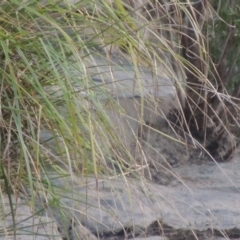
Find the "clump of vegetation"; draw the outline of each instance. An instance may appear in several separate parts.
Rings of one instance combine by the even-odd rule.
[[[1,55],[2,59],[1,76],[1,112],[2,116],[1,133],[2,174],[6,176],[13,192],[18,191],[23,181],[28,182],[33,189],[33,179],[41,179],[41,174],[50,166],[57,171],[77,172],[83,174],[93,173],[97,176],[99,172],[113,171],[107,166],[114,164],[121,168],[131,163],[131,155],[117,135],[101,100],[115,102],[114,107],[124,114],[124,110],[119,106],[103,83],[98,86],[92,79],[102,80],[103,76],[98,75],[95,59],[91,59],[93,54],[97,58],[105,58],[114,53],[124,57],[133,63],[133,71],[137,70],[139,65],[152,70],[156,67],[156,63],[162,61],[161,56],[156,51],[163,53],[171,50],[170,44],[166,42],[166,36],[157,35],[153,27],[151,12],[148,17],[147,9],[143,8],[145,12],[144,16],[133,8],[119,1],[115,3],[107,2],[86,2],[82,1],[77,4],[51,3],[27,2],[23,4],[17,1],[2,2],[1,39]],[[143,24],[138,25],[137,20],[141,17]],[[148,35],[155,37],[156,41],[149,40]],[[163,47],[157,45],[160,41],[164,43]],[[145,40],[143,34],[148,34]],[[168,68],[169,64],[162,63]],[[124,159],[128,155],[128,162]],[[99,144],[104,142],[104,147]],[[95,68],[92,72],[92,64]],[[121,71],[127,71],[122,67]],[[172,71],[173,77],[177,78]],[[166,29],[171,30],[167,25]],[[111,158],[114,154],[115,158]]]
[[[185,110],[186,120],[191,132],[200,132],[204,141],[204,146],[214,159],[220,161],[224,161],[230,158],[238,145],[239,140],[239,124],[238,120],[239,112],[239,99],[238,87],[239,83],[234,76],[238,75],[238,47],[234,43],[237,39],[238,32],[237,23],[239,18],[238,9],[238,5],[233,3],[226,8],[227,2],[223,3],[219,1],[212,1],[207,21],[203,22],[203,28],[200,34],[195,31],[190,21],[189,23],[187,33],[183,38],[184,56],[191,65],[192,71],[188,71],[187,75],[187,102]],[[194,11],[190,14],[199,22],[206,11],[207,1],[199,1],[195,5]],[[233,91],[233,85],[236,86]]]
[[[174,114],[175,124],[183,130],[191,137],[201,139],[202,146],[214,160],[227,160],[237,147],[239,140],[239,53],[239,6],[233,0],[229,6],[227,1],[199,1],[191,4],[185,1],[145,1],[141,4],[136,1],[107,0],[99,1],[80,1],[74,4],[66,1],[24,1],[13,0],[0,3],[1,16],[0,21],[0,94],[1,98],[0,115],[0,177],[4,183],[4,192],[18,194],[22,191],[22,186],[29,186],[34,197],[35,182],[41,183],[43,174],[50,171],[56,171],[62,176],[74,174],[85,176],[94,174],[96,178],[101,174],[135,174],[138,166],[133,154],[109,116],[109,106],[123,118],[129,118],[116,96],[104,77],[112,76],[111,71],[105,76],[98,69],[109,71],[109,63],[128,75],[127,65],[137,80],[144,68],[153,75],[160,71],[164,78],[173,79],[178,93]],[[138,126],[151,127],[143,120],[145,100],[154,105],[155,115],[159,114],[158,103],[149,92],[145,93],[144,85],[136,81],[132,87],[140,86],[137,95],[128,96],[120,82],[117,91],[127,95],[120,98],[140,97]],[[133,134],[137,143],[138,136]]]

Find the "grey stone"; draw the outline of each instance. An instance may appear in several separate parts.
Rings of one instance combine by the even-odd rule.
[[[169,73],[166,67],[161,65],[153,69],[149,69],[140,65],[136,68],[133,63],[128,60],[128,59],[116,54],[112,54],[111,58],[98,55],[96,53],[85,59],[85,63],[87,67],[90,77],[96,85],[104,86],[113,97],[124,98],[132,98],[137,96],[140,97],[152,96],[163,99],[168,98],[173,99],[176,95],[176,90],[174,86],[174,82]],[[77,75],[79,76],[79,72]]]
[[[133,148],[137,140],[140,124],[144,124],[157,125],[166,124],[166,117],[171,108],[178,108],[179,104],[176,90],[173,79],[167,71],[166,66],[160,65],[153,69],[149,69],[140,65],[137,70],[128,59],[113,54],[111,58],[98,55],[95,53],[84,59],[84,68],[86,68],[86,77],[82,71],[83,63],[77,62],[75,66],[70,66],[69,70],[75,78],[72,78],[72,89],[77,93],[74,95],[75,103],[80,112],[85,112],[84,106],[92,105],[87,110],[91,109],[91,117],[100,124],[95,132],[105,132],[106,130],[101,124],[101,118],[103,113],[105,119],[112,126],[111,131],[115,133],[123,144],[130,150]],[[62,153],[65,147],[60,136],[59,136],[51,130],[42,128],[40,132],[40,139],[49,154],[56,158],[64,156]],[[45,91],[49,98],[56,98],[63,103],[57,108],[65,122],[71,126],[71,121],[68,121],[69,117],[69,113],[63,100],[63,94],[61,86],[54,85],[45,87]],[[96,136],[97,141],[104,153],[109,151],[107,144],[101,144],[103,136]],[[80,79],[87,77],[89,91],[83,91],[86,87]],[[79,128],[85,131],[81,121],[79,119]],[[91,105],[91,100],[95,103]]]
[[[218,164],[214,163],[206,163],[201,165],[187,164],[184,166],[173,169],[174,173],[178,178],[169,185],[165,186],[147,182],[146,180],[118,177],[93,178],[80,178],[75,176],[56,179],[53,174],[50,174],[51,181],[56,186],[55,193],[60,197],[62,206],[64,210],[64,218],[62,218],[59,208],[49,207],[49,210],[58,221],[60,225],[67,225],[74,217],[92,232],[99,234],[109,232],[113,232],[117,233],[126,227],[133,227],[136,235],[142,234],[145,229],[157,220],[173,229],[191,229],[201,231],[207,231],[212,228],[219,231],[235,229],[240,229],[239,214],[240,216],[240,196],[239,192],[240,182],[239,172],[240,168],[239,154],[231,162]]]
[[[135,226],[147,227],[151,222],[155,220],[155,216],[154,212],[151,208],[151,200],[141,192],[141,188],[138,186],[133,186],[122,178],[106,180],[100,179],[98,181],[98,187],[95,186],[96,181],[92,178],[88,179],[87,190],[88,188],[88,196],[86,197],[85,178],[79,178],[71,179],[70,177],[65,179],[53,180],[54,185],[59,187],[55,189],[55,193],[61,197],[61,200],[65,215],[63,220],[58,208],[50,208],[53,214],[61,225],[69,224],[70,219],[76,219],[93,232],[102,233],[111,230],[116,232],[120,230],[125,226]],[[65,218],[69,220],[66,224]]]
[[[61,240],[62,238],[58,231],[58,227],[55,221],[51,217],[43,216],[44,217],[37,216],[32,212],[30,207],[24,203],[24,201],[19,198],[16,199],[14,196],[10,196],[12,199],[12,208],[9,202],[8,196],[4,195],[0,197],[0,217],[1,215],[0,222],[0,240],[16,240],[14,239],[23,240]]]

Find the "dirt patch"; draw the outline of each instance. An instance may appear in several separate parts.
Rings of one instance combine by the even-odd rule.
[[[160,184],[167,185],[176,178],[174,169],[187,164],[202,164],[206,162],[213,162],[212,158],[207,154],[203,147],[201,142],[191,137],[187,134],[180,134],[174,129],[170,128],[166,121],[165,124],[161,124],[154,128],[150,126],[145,128],[143,133],[138,143],[135,147],[135,156],[137,161],[144,169],[143,173],[146,178],[156,183]]]

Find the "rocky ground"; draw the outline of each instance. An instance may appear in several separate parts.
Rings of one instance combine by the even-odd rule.
[[[2,207],[3,212],[0,216],[4,216],[0,222],[0,239],[71,239],[94,240],[98,239],[111,240],[136,239],[161,240],[207,240],[240,239],[240,153],[236,152],[233,158],[229,162],[215,163],[208,158],[204,158],[199,149],[189,148],[188,153],[183,145],[175,143],[169,140],[164,140],[159,133],[150,133],[151,138],[146,138],[142,145],[150,168],[142,172],[149,178],[148,182],[142,178],[137,179],[127,175],[118,177],[100,176],[97,181],[94,177],[84,178],[73,176],[61,178],[49,172],[49,177],[55,186],[54,191],[60,197],[54,200],[49,194],[35,199],[36,207],[32,208],[24,202],[24,199],[13,199],[13,208],[10,207],[8,196],[2,196],[4,203]],[[17,207],[14,221],[13,222],[11,212]],[[140,166],[145,166],[138,155]],[[63,206],[63,211],[60,210],[59,205]],[[18,238],[13,238],[15,233]]]

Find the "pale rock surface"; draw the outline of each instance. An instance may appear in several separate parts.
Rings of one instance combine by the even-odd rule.
[[[180,231],[183,235],[187,229],[197,231],[202,236],[208,236],[210,228],[216,231],[227,231],[229,234],[234,231],[235,236],[240,236],[240,223],[239,219],[240,213],[240,179],[239,175],[240,169],[240,158],[237,154],[231,162],[218,164],[214,163],[205,163],[201,165],[189,164],[173,169],[175,175],[178,179],[172,182],[167,186],[159,185],[129,178],[118,177],[120,178],[106,177],[97,180],[93,178],[83,179],[85,178],[72,177],[57,179],[51,174],[53,184],[57,186],[56,193],[60,196],[62,204],[65,209],[66,218],[70,221],[61,220],[59,209],[50,207],[49,210],[62,226],[68,224],[73,218],[78,220],[92,232],[102,237],[108,232],[118,233],[124,228],[129,228],[133,227],[135,235],[142,235],[151,224],[156,220],[160,221],[163,226],[167,226],[172,230],[169,232]],[[220,237],[218,232],[218,236],[211,236],[214,238]],[[201,233],[206,231],[206,235]],[[199,239],[208,239],[203,237]]]
[[[85,112],[84,107],[90,106],[92,116],[97,122],[101,123],[99,116],[104,115],[112,125],[111,131],[115,133],[130,151],[138,139],[140,124],[148,123],[152,126],[166,124],[166,118],[171,108],[178,108],[177,92],[175,87],[173,78],[168,74],[164,66],[157,66],[156,69],[149,69],[143,66],[135,68],[131,62],[126,58],[114,55],[109,58],[98,55],[96,53],[84,59],[83,63],[78,61],[74,67],[68,71],[77,77],[72,79],[72,89],[77,93],[74,97],[80,112]],[[61,138],[48,129],[41,129],[40,136],[41,143],[54,155],[59,155],[60,149],[65,147],[61,142]],[[62,91],[61,86],[47,86],[45,90],[51,98],[62,99]],[[59,112],[65,120],[70,126],[72,121],[68,122],[69,114],[64,104],[58,107]],[[82,78],[88,79],[89,91],[82,90],[87,87],[83,84]],[[99,124],[98,131],[102,133],[107,130]],[[106,149],[108,144],[102,144],[100,149]],[[79,128],[83,127],[80,120]],[[102,143],[102,135],[101,140],[96,142]],[[91,101],[95,102],[94,107]],[[85,67],[85,73],[82,72]],[[109,99],[110,95],[113,99]],[[109,152],[108,149],[104,152]]]
[[[208,162],[199,164],[187,163],[172,169],[176,179],[171,181],[168,186],[160,185],[142,180],[133,179],[129,176],[121,177],[99,177],[97,181],[93,177],[83,178],[74,176],[56,179],[57,174],[49,173],[49,177],[54,185],[54,189],[63,208],[63,213],[58,206],[49,206],[45,216],[53,216],[61,227],[68,230],[68,235],[71,240],[84,239],[97,240],[95,239],[113,240],[124,239],[116,237],[124,228],[132,229],[137,239],[165,239],[156,233],[164,233],[166,239],[176,240],[181,239],[195,239],[191,234],[192,229],[200,240],[207,240],[240,239],[240,223],[239,219],[240,213],[240,156],[238,152],[231,161],[219,164]],[[29,207],[18,199],[16,220],[19,224],[17,234],[20,239],[46,239],[46,234],[50,234],[50,239],[60,239],[56,223],[50,218],[37,216],[28,219],[32,214]],[[12,211],[5,196],[1,216],[6,216],[1,222],[1,233],[10,233],[9,228],[12,224],[11,216],[6,214]],[[36,199],[39,211],[45,202],[41,203],[40,199]],[[162,230],[155,227],[156,220],[162,226]],[[11,235],[7,238],[2,234],[1,239],[13,239]],[[220,237],[222,231],[230,238]],[[125,239],[134,239],[130,234]],[[26,231],[34,234],[26,236]],[[71,224],[74,218],[75,224]],[[63,237],[67,234],[62,232]],[[33,220],[36,227],[33,227]],[[138,236],[146,236],[145,238]]]
[[[105,57],[95,53],[83,61],[85,62],[88,75],[97,86],[102,86],[112,97],[119,98],[132,98],[136,96],[146,97],[150,97],[150,96],[163,99],[173,99],[176,95],[176,89],[174,85],[174,80],[168,72],[166,66],[160,64],[151,69],[144,66],[138,65],[136,68],[130,59],[129,61],[127,58],[117,54],[112,54],[111,57]],[[99,95],[100,98],[107,98],[107,95]],[[102,93],[99,89],[95,87],[95,91]],[[75,75],[79,76],[79,72]],[[71,72],[75,71],[73,69]]]
[[[16,240],[14,239],[21,240],[62,240],[62,239],[58,231],[58,227],[56,223],[52,218],[48,217],[33,216],[33,214],[29,206],[25,204],[20,198],[15,199],[11,196],[13,204],[13,208],[10,207],[9,200],[7,196],[1,196],[0,199],[0,240]],[[14,223],[12,215],[13,214],[15,219],[15,223]]]

